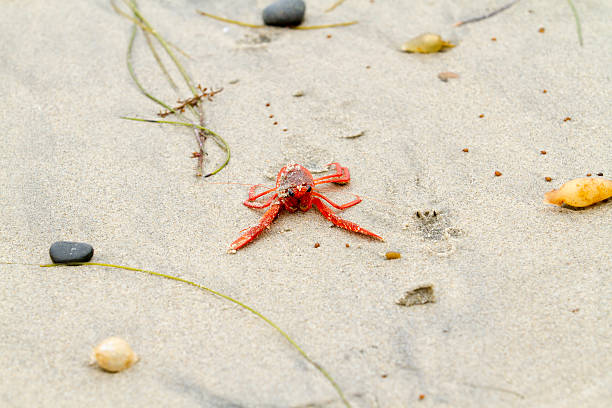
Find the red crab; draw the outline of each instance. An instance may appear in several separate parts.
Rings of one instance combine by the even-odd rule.
[[[326,201],[337,209],[343,210],[361,202],[361,198],[357,197],[352,201],[341,205],[336,204],[315,190],[316,185],[327,183],[347,184],[350,180],[349,168],[343,167],[338,163],[330,163],[335,167],[336,173],[314,179],[309,170],[298,164],[289,164],[283,167],[278,173],[275,187],[256,194],[256,190],[261,184],[252,186],[249,191],[249,198],[242,203],[248,207],[256,209],[270,207],[260,220],[258,224],[245,230],[241,236],[230,245],[229,251],[238,250],[256,238],[264,229],[268,227],[277,216],[283,207],[290,212],[294,212],[298,210],[307,211],[314,204],[323,215],[335,225],[348,230],[366,235],[382,240],[383,238],[365,229],[354,223],[338,217],[322,200]],[[275,192],[266,202],[258,202],[254,200],[273,192]]]

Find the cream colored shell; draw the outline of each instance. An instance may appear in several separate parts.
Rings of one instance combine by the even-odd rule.
[[[612,180],[597,178],[579,178],[567,182],[558,189],[545,193],[545,198],[546,202],[560,206],[564,204],[575,207],[585,207],[606,199],[612,197]]]
[[[93,351],[92,357],[100,368],[110,372],[118,372],[127,369],[136,362],[138,358],[128,343],[124,340],[118,337],[109,337],[98,344]]]
[[[424,33],[408,41],[402,45],[401,49],[406,52],[427,53],[434,53],[439,51],[445,47],[450,48],[454,47],[454,45],[450,43],[443,40],[441,36],[436,34],[430,33]]]

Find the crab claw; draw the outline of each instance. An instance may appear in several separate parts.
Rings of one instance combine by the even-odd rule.
[[[241,248],[246,245],[254,239],[266,228],[270,225],[280,212],[281,207],[281,203],[276,203],[271,205],[271,206],[264,214],[257,225],[249,228],[237,239],[230,245],[228,252],[232,252],[237,250]]]

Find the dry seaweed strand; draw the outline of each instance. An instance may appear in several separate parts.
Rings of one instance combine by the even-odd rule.
[[[575,19],[577,32],[580,46],[582,47],[583,45],[583,40],[581,26],[580,20],[576,9],[574,4],[572,0],[567,0]]]
[[[134,23],[128,47],[127,58],[127,63],[129,72],[133,80],[141,92],[150,99],[166,109],[168,114],[174,114],[185,122],[189,122],[194,132],[195,137],[199,147],[199,155],[197,170],[197,176],[202,176],[203,172],[204,144],[208,135],[212,135],[214,140],[226,153],[226,159],[223,164],[214,171],[205,175],[204,177],[212,176],[222,170],[228,163],[230,156],[230,152],[229,147],[223,138],[203,126],[204,122],[203,111],[199,103],[202,98],[202,96],[194,86],[190,77],[187,73],[170,48],[170,44],[161,35],[155,31],[148,21],[141,14],[135,1],[133,0],[123,0],[133,13],[132,17],[118,8],[113,0],[111,0],[111,4],[114,10],[119,14],[127,18]],[[133,46],[138,27],[141,29],[146,37],[150,34],[159,42],[177,68],[194,97],[187,99],[188,103],[178,109],[171,107],[149,93],[143,86],[138,79],[135,73],[132,62],[132,56]],[[175,84],[174,82],[166,69],[154,48],[153,44],[149,38],[147,42],[151,51],[171,85]],[[194,123],[183,115],[181,111],[185,107],[189,108],[193,115],[199,118],[200,126],[195,125]],[[195,109],[194,106],[198,107],[198,113]]]
[[[345,0],[338,0],[333,4],[329,7],[329,8],[324,11],[326,12],[330,12],[332,11],[343,3],[344,3]]]
[[[170,121],[151,119],[146,119],[130,117],[121,117],[121,119],[150,123],[167,124],[190,127],[198,129],[211,134],[217,138],[222,142],[225,143],[222,137],[210,129],[203,126],[191,123],[174,121]],[[224,167],[227,165],[230,159],[230,151],[227,147],[226,153],[226,157],[224,162],[218,169],[203,177],[208,177],[217,173]],[[201,158],[203,153],[200,151],[197,156],[191,156]],[[222,147],[228,146],[225,144],[217,143]]]
[[[138,272],[171,280],[187,284],[227,300],[246,310],[265,322],[286,339],[295,350],[307,361],[321,373],[335,390],[346,407],[351,407],[340,387],[327,371],[310,357],[288,334],[272,321],[261,313],[249,306],[229,296],[200,284],[172,275],[162,273],[143,269],[126,266],[93,262],[58,264],[45,264],[41,265],[35,264],[25,264],[7,262],[4,264],[34,265],[41,267],[78,266],[88,265],[119,269]]]
[[[124,12],[115,4],[115,0],[110,0],[111,6],[116,13],[127,19],[133,23],[139,26],[142,30],[152,34],[152,29],[145,26],[141,22]],[[193,60],[193,58],[188,54],[180,48],[171,42],[167,42],[169,46],[173,47],[176,50],[184,56],[188,58]]]
[[[515,0],[498,9],[488,14],[478,17],[473,18],[455,23],[454,26],[457,27],[463,25],[480,21],[494,16],[497,14],[506,10],[512,6],[520,0]]]
[[[268,28],[271,26],[263,25],[253,24],[230,19],[223,17],[214,15],[200,10],[196,10],[196,12],[204,16],[220,21],[241,26],[245,27],[254,28]],[[346,22],[322,25],[304,26],[291,26],[286,28],[298,30],[303,30],[322,29],[338,27],[347,26],[353,25],[358,23],[358,21],[352,21]]]

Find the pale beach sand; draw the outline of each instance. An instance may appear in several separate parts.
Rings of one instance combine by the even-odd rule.
[[[492,11],[507,1],[388,1],[348,0],[331,13],[323,13],[333,0],[307,0],[306,25],[358,20],[355,26],[323,30],[249,29],[198,16],[195,9],[256,23],[268,1],[139,1],[143,13],[158,31],[193,57],[181,59],[196,83],[225,90],[204,104],[207,126],[223,136],[232,149],[232,161],[218,175],[205,179],[195,178],[195,140],[189,129],[121,120],[120,115],[153,118],[160,108],[140,94],[127,72],[126,53],[131,24],[112,10],[108,1],[10,1],[0,4],[0,91],[3,101],[0,117],[0,261],[23,265],[0,265],[0,407],[341,407],[342,403],[326,379],[268,325],[231,303],[187,285],[129,271],[94,266],[47,268],[24,264],[49,264],[48,247],[56,240],[88,241],[96,250],[92,261],[137,267],[180,276],[236,298],[271,318],[335,378],[353,407],[604,407],[612,401],[611,303],[612,295],[612,202],[578,210],[543,204],[544,193],[586,173],[612,178],[610,2],[574,0],[582,22],[584,46],[579,45],[572,9],[563,1],[520,2],[493,18],[455,28],[453,23]],[[351,169],[351,184],[322,188],[331,199],[344,203],[359,193],[365,200],[340,215],[385,237],[384,243],[333,227],[314,208],[305,213],[282,212],[267,232],[233,256],[225,252],[240,230],[255,223],[263,213],[242,206],[249,187],[216,183],[274,184],[271,178],[287,161],[318,169],[333,160]],[[127,339],[141,360],[126,372],[111,375],[87,365],[91,348],[103,338],[115,335]],[[179,97],[170,89],[140,35],[134,47],[134,69],[151,92],[172,103]],[[426,31],[438,33],[458,46],[438,55],[414,55],[398,51],[403,42]],[[409,308],[395,304],[409,288],[433,283],[437,302]],[[209,172],[221,163],[224,153],[210,139],[205,167]],[[460,74],[446,83],[436,77],[443,70]],[[386,261],[380,254],[398,250],[402,259]]]

